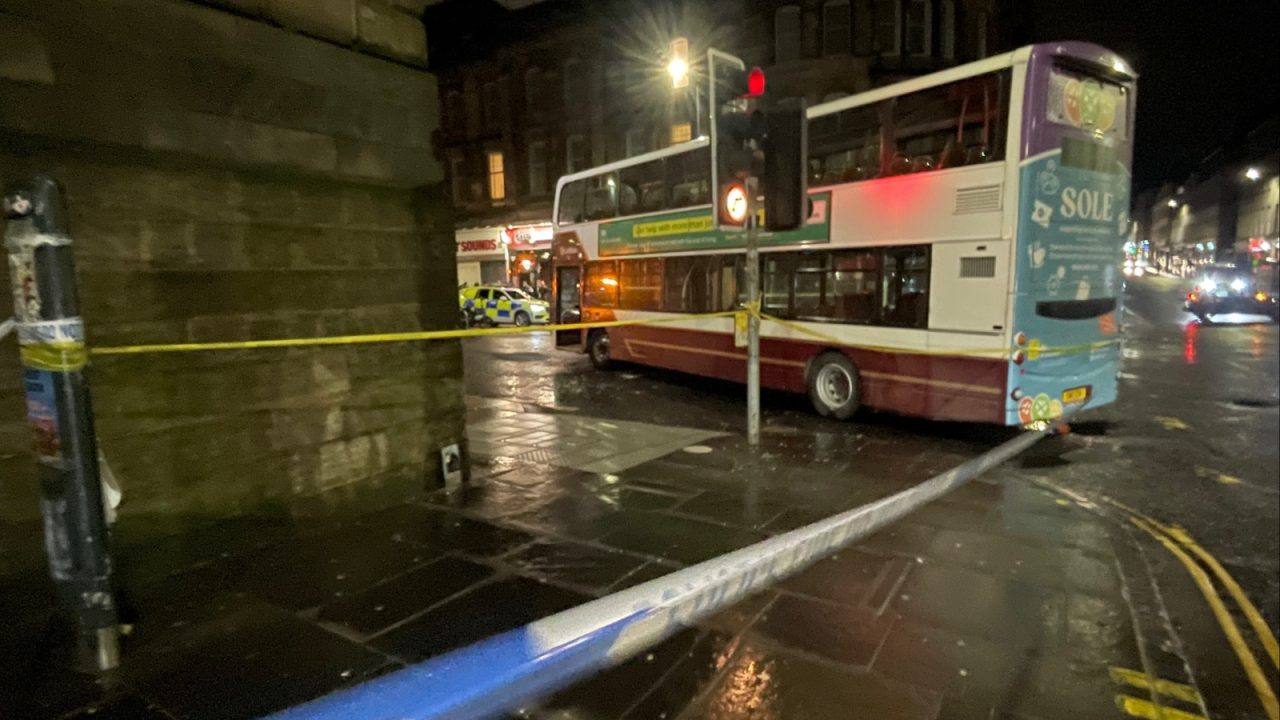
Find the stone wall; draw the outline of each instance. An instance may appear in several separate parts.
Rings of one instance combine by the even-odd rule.
[[[177,0],[0,0],[0,180],[7,183],[47,171],[65,184],[90,346],[311,336],[440,328],[453,325],[457,313],[452,214],[429,138],[438,123],[435,79],[426,72],[323,41],[237,13]],[[391,502],[439,483],[437,448],[463,439],[461,347],[451,342],[99,358],[89,368],[101,446],[126,491],[117,532],[127,540],[144,541],[209,519],[256,513],[293,515]],[[38,553],[38,516],[15,344],[0,340],[0,546],[1,564]],[[261,1],[233,5],[311,10],[341,4]],[[10,312],[5,292],[0,313]]]

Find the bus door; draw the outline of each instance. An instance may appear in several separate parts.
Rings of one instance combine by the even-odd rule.
[[[555,279],[555,314],[553,322],[563,324],[581,322],[580,291],[581,265],[563,266],[557,265]],[[580,346],[582,341],[582,332],[579,328],[570,330],[559,330],[555,333],[557,346]]]

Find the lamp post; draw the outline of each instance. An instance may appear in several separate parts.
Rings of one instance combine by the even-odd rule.
[[[698,84],[691,82],[691,68],[688,61],[688,39],[684,37],[677,37],[670,42],[668,54],[667,72],[671,79],[673,91],[691,87],[694,103],[694,122],[693,137],[701,137],[701,131],[700,90]]]

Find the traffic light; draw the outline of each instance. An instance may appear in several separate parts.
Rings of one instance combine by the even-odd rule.
[[[757,67],[748,71],[741,59],[713,50],[708,50],[709,95],[712,123],[711,129],[713,206],[717,225],[725,229],[737,229],[746,225],[750,208],[751,194],[754,190],[751,178],[758,177],[763,168],[760,142],[764,134],[763,118],[750,100],[763,94],[765,82],[764,73]]]
[[[807,190],[807,125],[804,100],[800,98],[788,98],[778,102],[765,113],[764,170],[762,181],[766,230],[779,231],[796,229],[804,224],[810,212]]]
[[[713,206],[717,225],[722,229],[740,229],[746,225],[753,201],[762,191],[765,227],[773,231],[790,230],[802,226],[809,215],[806,178],[807,130],[804,101],[800,99],[781,99],[763,113],[757,106],[765,90],[766,79],[759,67],[747,70],[742,60],[711,49],[708,53],[708,65],[711,84],[713,175]]]

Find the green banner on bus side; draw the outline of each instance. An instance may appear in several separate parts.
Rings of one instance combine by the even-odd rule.
[[[721,231],[716,229],[711,215],[706,209],[695,209],[599,223],[599,257],[705,250],[718,250],[744,248],[746,243],[746,231]],[[830,191],[810,195],[814,210],[805,225],[795,230],[777,233],[762,231],[758,235],[760,246],[782,245],[822,244],[830,242]]]

